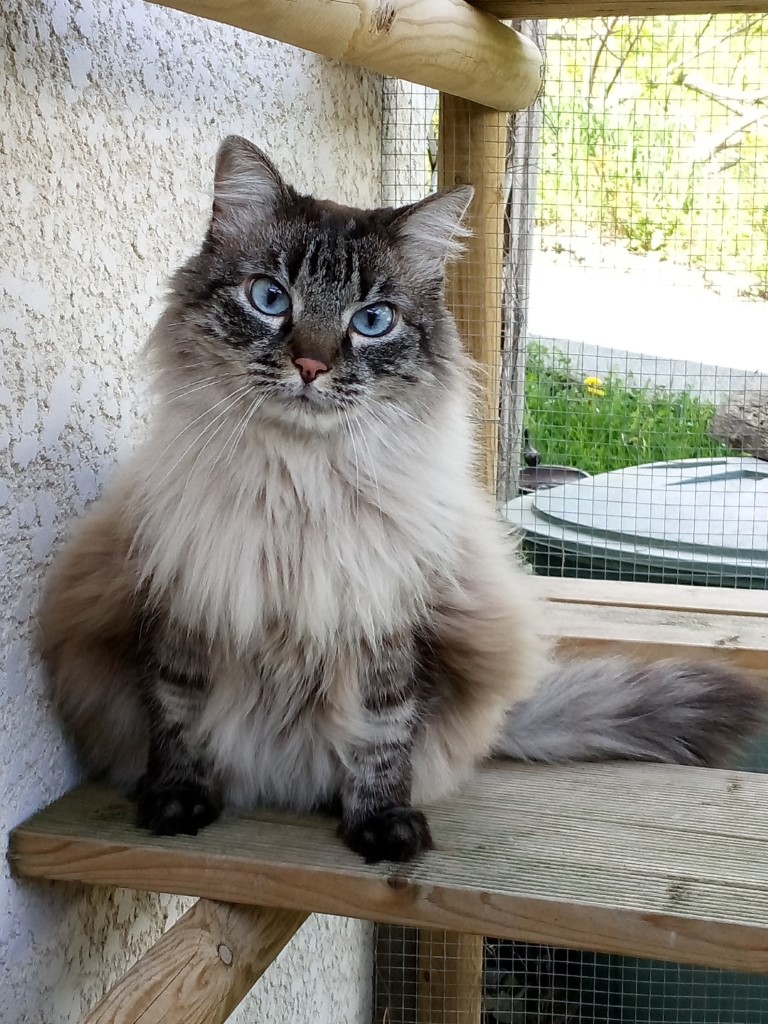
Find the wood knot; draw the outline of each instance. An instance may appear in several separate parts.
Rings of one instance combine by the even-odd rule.
[[[689,895],[688,887],[686,883],[682,881],[671,881],[668,887],[667,895],[670,902],[675,905],[679,905],[687,902]]]
[[[374,27],[376,32],[381,33],[388,33],[396,17],[396,10],[392,3],[384,1],[377,9],[374,16],[375,18]]]
[[[230,966],[233,961],[233,954],[231,949],[226,944],[222,943],[218,945],[217,950],[219,957],[226,966]]]
[[[408,878],[404,874],[398,873],[394,873],[387,879],[387,883],[390,888],[397,892],[403,891],[407,889],[409,884]]]

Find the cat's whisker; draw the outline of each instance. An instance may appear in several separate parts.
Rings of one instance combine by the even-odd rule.
[[[227,422],[226,417],[230,410],[236,407],[245,396],[241,391],[232,403],[224,408],[217,416],[212,423],[208,424],[198,437],[197,442],[201,440],[204,433],[211,429],[214,423],[221,421],[205,442],[198,453],[188,472],[181,498],[182,505],[190,482],[193,476],[195,468],[201,457],[212,441]]]
[[[219,424],[212,432],[207,441],[203,444],[187,474],[181,498],[183,503],[189,483],[193,475],[195,467],[207,447],[220,430],[226,423],[226,414],[237,405],[244,395],[240,392],[233,401],[217,414],[215,418],[204,426],[176,463],[174,467],[179,465],[187,455],[218,422]]]
[[[225,465],[229,465],[242,439],[253,416],[264,401],[266,397],[264,394],[256,396],[248,408],[240,425],[237,429],[237,436],[233,434],[234,440],[230,451],[225,461]]]
[[[357,447],[354,436],[352,424],[349,415],[345,410],[341,410],[343,419],[347,428],[352,446],[355,468],[355,484],[356,510],[359,514],[360,492],[359,465]]]
[[[357,425],[360,439],[368,455],[368,465],[370,474],[373,480],[376,493],[376,504],[380,515],[383,521],[383,507],[375,461],[372,454],[364,432],[358,423]],[[352,429],[353,423],[350,419],[350,426]]]
[[[243,386],[234,393],[226,396],[214,405],[196,417],[182,428],[164,448],[157,458],[158,464],[167,451],[172,448],[176,441],[195,425],[210,415],[235,396],[239,397],[251,388],[251,384]],[[182,454],[165,474],[160,483],[164,483],[188,453],[200,439],[211,424],[207,423],[192,443]]]
[[[158,400],[162,401],[164,405],[169,405],[175,402],[206,388],[213,386],[222,379],[218,377],[213,377],[202,381],[196,382],[185,385],[173,391],[157,396]]]
[[[240,379],[242,379],[248,375],[238,372],[233,372],[226,374],[214,374],[208,377],[193,381],[189,381],[157,396],[161,399],[169,398],[175,395],[172,401],[185,396],[191,394],[200,389],[219,382],[225,382]]]

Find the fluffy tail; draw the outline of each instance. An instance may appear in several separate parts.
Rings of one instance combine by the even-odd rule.
[[[504,735],[496,750],[497,755],[523,760],[553,762],[623,759],[721,767],[766,719],[768,695],[744,675],[719,663],[664,661],[649,664],[619,657],[578,661],[554,668],[531,698],[510,710]]]

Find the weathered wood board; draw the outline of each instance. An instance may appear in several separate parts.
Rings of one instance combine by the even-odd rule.
[[[257,904],[606,951],[768,973],[768,777],[737,772],[640,765],[588,765],[552,768],[494,765],[481,772],[459,797],[430,811],[437,849],[412,866],[367,866],[340,844],[331,819],[262,813],[221,821],[195,837],[158,838],[134,828],[132,806],[105,788],[91,784],[64,797],[13,831],[10,855],[15,871],[23,876],[187,894],[245,904]]]

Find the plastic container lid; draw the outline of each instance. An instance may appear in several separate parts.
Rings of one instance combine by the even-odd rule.
[[[768,586],[768,463],[750,458],[722,458],[653,463],[611,472],[517,498],[502,508],[505,519],[523,529],[526,546],[569,562],[572,575],[577,563],[584,571],[578,575],[660,579],[727,585]]]

